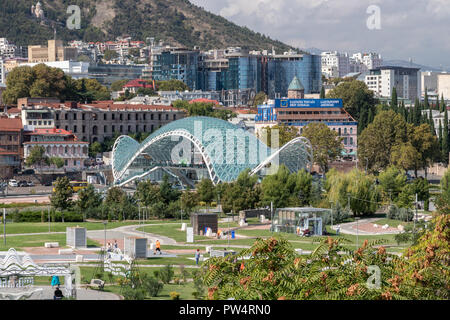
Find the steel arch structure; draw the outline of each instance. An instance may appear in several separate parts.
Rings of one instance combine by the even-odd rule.
[[[312,162],[312,149],[308,140],[303,137],[296,138],[289,142],[279,149],[269,147],[252,134],[226,121],[215,118],[205,117],[190,117],[172,122],[158,129],[140,144],[129,136],[120,136],[115,142],[112,152],[112,169],[115,185],[122,185],[143,177],[159,168],[168,168],[176,166],[201,167],[205,169],[214,184],[234,181],[243,170],[249,169],[252,175],[256,174],[271,163],[286,165],[290,171],[294,172],[303,168],[308,170]],[[200,162],[195,160],[195,156],[202,158]]]

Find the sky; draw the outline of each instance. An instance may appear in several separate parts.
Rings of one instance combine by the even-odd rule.
[[[351,53],[360,51],[381,53],[384,60],[393,59],[410,60],[419,64],[450,69],[450,0],[189,0],[193,3],[213,13],[218,14],[239,25],[244,26],[301,49],[316,48],[324,50],[334,50]]]

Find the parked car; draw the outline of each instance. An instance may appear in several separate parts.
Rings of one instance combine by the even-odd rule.
[[[34,185],[35,184],[31,181],[28,181],[27,184],[28,187],[33,187]]]
[[[22,173],[22,174],[26,175],[35,174],[35,170],[33,169],[25,169],[27,170],[23,170]]]
[[[27,187],[28,185],[27,181],[23,180],[22,180],[18,182],[18,186],[21,187]]]
[[[18,187],[18,182],[14,179],[9,180],[9,183],[8,183],[10,187]]]
[[[52,181],[47,181],[42,184],[45,186],[52,186]]]

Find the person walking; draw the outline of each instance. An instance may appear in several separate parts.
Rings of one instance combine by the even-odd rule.
[[[155,255],[158,250],[160,254],[162,254],[161,249],[161,245],[159,240],[157,240],[156,243],[156,248],[154,253]]]
[[[56,287],[55,286],[59,287],[60,283],[59,277],[55,275],[53,277],[52,275],[51,284],[52,288]]]
[[[340,231],[340,225],[338,225],[336,229],[336,235],[339,235]]]
[[[199,249],[197,249],[195,255],[196,265],[198,265],[200,257],[200,253]]]

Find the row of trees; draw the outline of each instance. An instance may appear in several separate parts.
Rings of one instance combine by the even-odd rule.
[[[64,101],[71,101],[90,102],[94,100],[106,100],[110,99],[110,94],[109,89],[101,85],[96,79],[82,79],[76,80],[65,74],[61,69],[49,67],[44,64],[39,64],[33,67],[25,66],[14,68],[8,75],[6,80],[7,88],[2,95],[3,100],[5,104],[16,104],[18,98],[29,97],[56,97]]]
[[[183,100],[173,101],[173,106],[177,108],[185,110],[188,114],[188,116],[202,116],[213,117],[218,118],[223,120],[227,120],[231,119],[237,115],[233,111],[223,108],[218,110],[213,103],[208,103],[196,102],[192,103]]]

